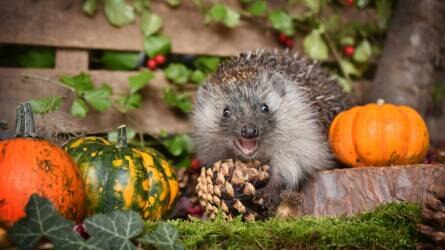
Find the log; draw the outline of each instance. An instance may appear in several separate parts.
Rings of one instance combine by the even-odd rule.
[[[284,194],[284,200],[278,209],[278,214],[283,211],[293,216],[298,217],[303,215],[326,216],[337,216],[350,215],[371,210],[379,205],[384,203],[404,201],[422,204],[426,201],[430,194],[428,190],[434,185],[445,184],[445,165],[431,165],[421,164],[417,165],[382,167],[374,167],[358,168],[340,169],[321,171],[315,175],[313,179],[307,182],[301,193]]]

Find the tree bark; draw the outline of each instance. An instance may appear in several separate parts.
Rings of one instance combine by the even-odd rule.
[[[435,67],[440,55],[440,50],[443,45],[443,35],[445,31],[445,0],[401,0],[396,7],[391,23],[383,51],[373,83],[371,87],[369,96],[366,98],[368,102],[374,102],[380,98],[384,99],[386,102],[411,106],[424,115],[433,90],[433,85],[437,78],[437,73]]]

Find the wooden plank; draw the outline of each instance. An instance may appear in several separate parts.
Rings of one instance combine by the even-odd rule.
[[[88,51],[85,50],[69,49],[58,48],[56,51],[55,68],[59,69],[60,70],[75,70],[84,71],[88,70],[89,63],[88,58]]]
[[[383,203],[403,201],[412,202],[420,204],[425,203],[430,194],[429,189],[435,185],[443,185],[445,178],[445,165],[429,165],[419,164],[419,165],[355,168],[321,171],[310,181],[303,188],[303,198],[299,201],[293,200],[292,195],[283,203],[281,208],[278,209],[278,213],[285,212],[292,217],[304,215],[327,216],[333,216],[350,215],[370,210]],[[302,198],[297,195],[293,196]]]
[[[123,50],[138,51],[143,50],[143,41],[138,23],[120,28],[114,28],[109,24],[104,15],[102,8],[94,17],[88,17],[82,10],[82,0],[69,0],[65,1],[55,0],[36,1],[32,0],[17,0],[13,1],[0,1],[0,43],[14,43],[63,47]],[[239,27],[233,30],[219,26],[206,26],[202,15],[191,1],[182,1],[181,7],[174,9],[169,8],[165,3],[152,1],[151,6],[153,11],[163,17],[164,23],[163,32],[171,38],[172,42],[173,53],[186,54],[208,54],[225,56],[235,54],[241,51],[258,48],[272,48],[277,47],[277,43],[270,32],[252,24],[242,21]]]
[[[167,85],[161,73],[157,73],[155,79],[146,87],[141,92],[143,99],[143,103],[141,109],[132,111],[124,115],[113,109],[111,109],[103,113],[91,110],[86,119],[76,119],[69,115],[65,115],[63,119],[57,119],[57,116],[53,117],[49,116],[47,126],[54,127],[54,123],[59,123],[74,124],[76,131],[89,132],[101,132],[113,130],[118,126],[125,123],[138,131],[154,134],[158,133],[163,129],[169,132],[189,132],[191,129],[190,123],[186,117],[177,114],[165,105],[163,98],[162,89]],[[23,74],[38,76],[54,79],[60,74],[79,74],[78,70],[36,69],[0,68],[0,120],[4,120],[9,123],[10,127],[13,127],[15,122],[15,107],[20,103],[33,99],[57,95],[66,96],[67,99],[62,108],[63,113],[69,113],[70,105],[74,97],[70,91],[56,84],[40,80],[24,78]],[[115,94],[126,93],[127,89],[128,77],[135,74],[135,72],[103,71],[98,70],[96,71],[89,71],[95,83],[101,84],[105,82],[112,86]]]

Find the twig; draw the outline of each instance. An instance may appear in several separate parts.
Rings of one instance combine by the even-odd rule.
[[[336,60],[340,67],[340,69],[342,72],[344,76],[347,80],[349,82],[351,82],[351,80],[348,74],[346,73],[341,65],[341,61],[342,61],[341,57],[334,45],[328,34],[324,33],[323,32],[322,36],[326,41],[328,45],[328,46],[332,52],[333,55],[335,60]]]
[[[49,78],[41,76],[25,73],[23,73],[22,76],[26,79],[31,79],[45,81],[50,82],[52,83],[68,89],[74,92],[75,92],[75,89],[67,85],[66,85],[59,81]]]

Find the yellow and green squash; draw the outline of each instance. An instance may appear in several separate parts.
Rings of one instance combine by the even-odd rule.
[[[118,128],[118,142],[114,144],[100,137],[87,137],[75,139],[66,144],[64,148],[72,157],[79,167],[84,181],[86,192],[86,206],[87,214],[103,213],[116,210],[131,209],[140,213],[144,219],[158,219],[173,206],[178,190],[178,183],[174,170],[160,154],[153,149],[133,147],[127,144],[125,125]]]

